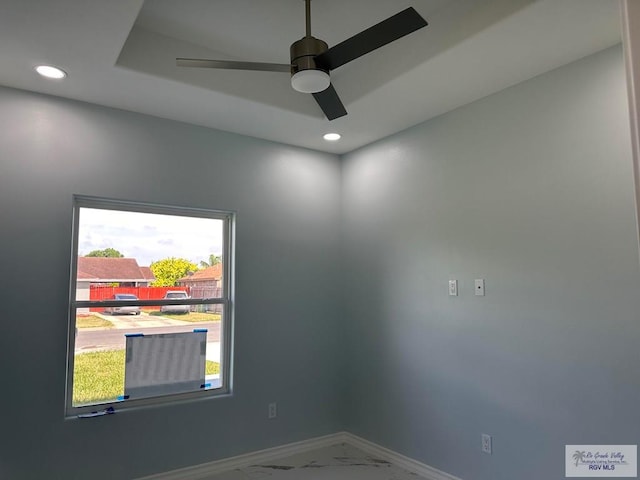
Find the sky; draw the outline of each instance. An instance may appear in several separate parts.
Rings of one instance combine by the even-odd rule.
[[[114,248],[128,258],[135,258],[140,266],[149,266],[151,262],[170,257],[184,258],[197,264],[202,260],[208,261],[210,254],[221,255],[223,246],[223,221],[218,219],[201,218],[86,208],[80,209],[78,247],[78,254],[82,256],[96,249]]]

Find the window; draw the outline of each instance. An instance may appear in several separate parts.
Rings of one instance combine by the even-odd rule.
[[[77,196],[74,200],[73,229],[66,411],[68,417],[161,403],[209,397],[229,393],[231,368],[232,270],[233,215],[229,212],[134,203]]]

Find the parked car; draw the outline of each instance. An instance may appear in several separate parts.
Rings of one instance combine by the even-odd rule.
[[[162,305],[161,308],[161,312],[163,313],[186,314],[190,312],[190,305]],[[167,291],[163,299],[186,299],[190,298],[185,291]]]
[[[111,307],[106,307],[104,311],[105,314],[115,315],[122,314],[129,314],[140,315],[141,311],[139,306],[115,306]],[[138,300],[138,297],[132,294],[115,294],[110,297],[110,300]]]

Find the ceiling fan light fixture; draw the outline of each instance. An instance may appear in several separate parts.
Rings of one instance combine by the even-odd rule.
[[[317,93],[326,90],[330,84],[330,75],[322,70],[308,69],[310,70],[301,70],[292,75],[291,80],[292,87],[297,91],[303,93]]]

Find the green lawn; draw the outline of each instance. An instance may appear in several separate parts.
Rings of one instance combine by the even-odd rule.
[[[74,361],[74,376],[73,405],[77,406],[85,404],[101,403],[108,401],[114,401],[124,393],[125,350],[106,351],[77,354]],[[206,375],[219,374],[219,363],[206,360]]]
[[[221,320],[221,315],[216,313],[196,312],[192,312],[185,314],[173,314],[163,313],[159,311],[148,312],[150,316],[161,316],[167,318],[185,321],[194,323],[203,322],[212,322]]]
[[[89,314],[91,315],[78,315],[76,318],[76,327],[80,329],[85,328],[95,328],[99,327],[104,328],[113,328],[113,324],[109,321],[102,318],[98,316]]]

